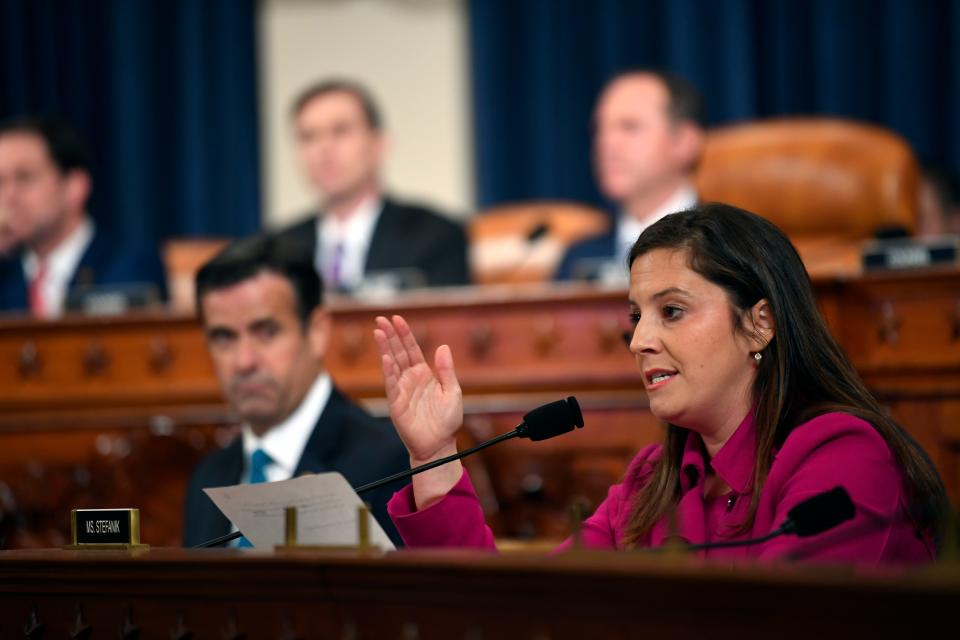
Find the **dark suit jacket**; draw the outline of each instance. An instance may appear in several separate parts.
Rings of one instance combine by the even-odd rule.
[[[108,285],[130,283],[151,283],[157,286],[162,299],[166,299],[166,281],[164,268],[156,251],[137,251],[122,248],[105,233],[96,228],[94,234],[71,279],[68,290],[78,285]],[[22,266],[22,257],[18,254],[8,258],[0,259],[0,311],[19,311],[28,309],[28,289]]]
[[[466,235],[461,225],[429,209],[419,206],[402,204],[386,198],[372,237],[365,265],[365,273],[403,269],[417,269],[423,274],[428,286],[453,286],[469,284]],[[316,215],[312,214],[305,220],[279,232],[278,237],[292,249],[298,257],[313,262],[318,241]]]
[[[374,418],[350,401],[334,386],[329,399],[314,428],[295,471],[295,475],[338,471],[354,488],[408,468],[409,456],[389,420]],[[191,546],[229,533],[232,525],[201,489],[233,485],[240,483],[244,463],[241,437],[237,437],[226,447],[209,455],[200,462],[189,480],[184,505],[183,546]],[[361,495],[371,505],[372,513],[398,547],[401,541],[386,511],[386,504],[392,495],[408,481],[402,480]]]
[[[586,239],[570,247],[564,257],[555,275],[555,280],[571,280],[576,276],[574,269],[578,262],[589,259],[601,260],[605,259],[610,260],[614,259],[617,246],[617,225],[615,224],[607,234]]]
[[[554,276],[554,280],[572,280],[579,274],[574,273],[577,263],[590,259],[599,261],[618,259],[616,255],[620,220],[618,216],[611,228],[606,234],[585,239],[569,248]],[[625,272],[627,267],[624,255],[622,265]]]

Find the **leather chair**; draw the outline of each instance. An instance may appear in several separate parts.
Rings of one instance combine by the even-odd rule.
[[[709,132],[695,181],[702,201],[722,201],[758,213],[773,221],[793,240],[812,275],[838,275],[859,273],[862,246],[879,232],[896,229],[911,233],[916,226],[918,170],[916,160],[907,142],[885,128],[834,118],[782,118],[723,127]]]
[[[478,284],[494,284],[550,281],[569,246],[585,238],[601,234],[610,228],[611,218],[599,209],[578,203],[555,201],[534,201],[502,205],[482,212],[470,220],[467,230],[470,248],[470,258],[473,281]]]
[[[176,238],[165,243],[163,250],[163,257],[167,278],[171,309],[187,313],[194,311],[195,274],[198,270],[230,241],[222,238]]]

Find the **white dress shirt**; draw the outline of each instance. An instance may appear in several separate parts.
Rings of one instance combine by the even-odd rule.
[[[345,218],[326,213],[320,216],[317,221],[317,234],[319,241],[315,250],[315,265],[318,272],[326,281],[329,277],[337,245],[342,244],[342,256],[339,268],[339,287],[348,290],[357,289],[363,281],[365,265],[372,237],[383,208],[383,200],[376,195],[364,200]]]
[[[697,204],[698,194],[692,185],[686,184],[679,188],[660,206],[642,220],[623,212],[620,217],[617,232],[617,252],[615,259],[619,265],[624,264],[627,256],[633,245],[644,230],[667,215],[693,207]]]
[[[46,270],[40,293],[43,303],[43,318],[58,318],[63,312],[70,283],[83,256],[93,238],[95,229],[92,220],[85,218],[79,226],[46,257]],[[39,256],[31,249],[24,253],[22,260],[23,269],[28,288],[40,268]]]
[[[332,382],[328,373],[322,373],[315,381],[300,404],[286,420],[268,430],[262,437],[255,434],[250,426],[245,423],[242,427],[242,441],[244,457],[244,467],[242,481],[248,481],[250,473],[249,462],[253,452],[260,448],[273,460],[264,470],[267,481],[271,482],[289,479],[293,477],[311,434],[330,397],[332,390]]]

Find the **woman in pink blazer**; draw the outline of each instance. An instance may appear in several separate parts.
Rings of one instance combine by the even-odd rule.
[[[833,338],[819,312],[806,271],[793,245],[772,223],[753,214],[724,204],[708,204],[666,217],[643,232],[629,254],[629,314],[634,327],[630,348],[642,373],[651,412],[668,425],[663,443],[643,449],[583,528],[582,543],[596,549],[625,549],[660,546],[673,537],[693,545],[764,537],[784,523],[788,511],[807,498],[837,486],[845,487],[855,505],[855,517],[815,537],[782,536],[760,544],[699,552],[706,557],[810,560],[863,563],[915,563],[932,561],[947,502],[942,481],[925,453],[877,404]],[[463,418],[462,398],[449,346],[438,347],[431,370],[404,319],[379,317],[374,333],[381,355],[391,416],[415,467],[456,452],[455,434]],[[411,485],[396,494],[387,507],[407,545],[495,548],[469,477],[458,461],[415,476]]]

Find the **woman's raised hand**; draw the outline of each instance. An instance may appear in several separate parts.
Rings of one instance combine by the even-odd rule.
[[[390,416],[411,457],[411,465],[422,464],[456,452],[455,434],[463,422],[463,405],[461,389],[455,373],[451,349],[446,345],[439,346],[434,357],[434,370],[429,366],[408,324],[401,316],[396,315],[389,319],[377,316],[374,338],[380,352]]]

